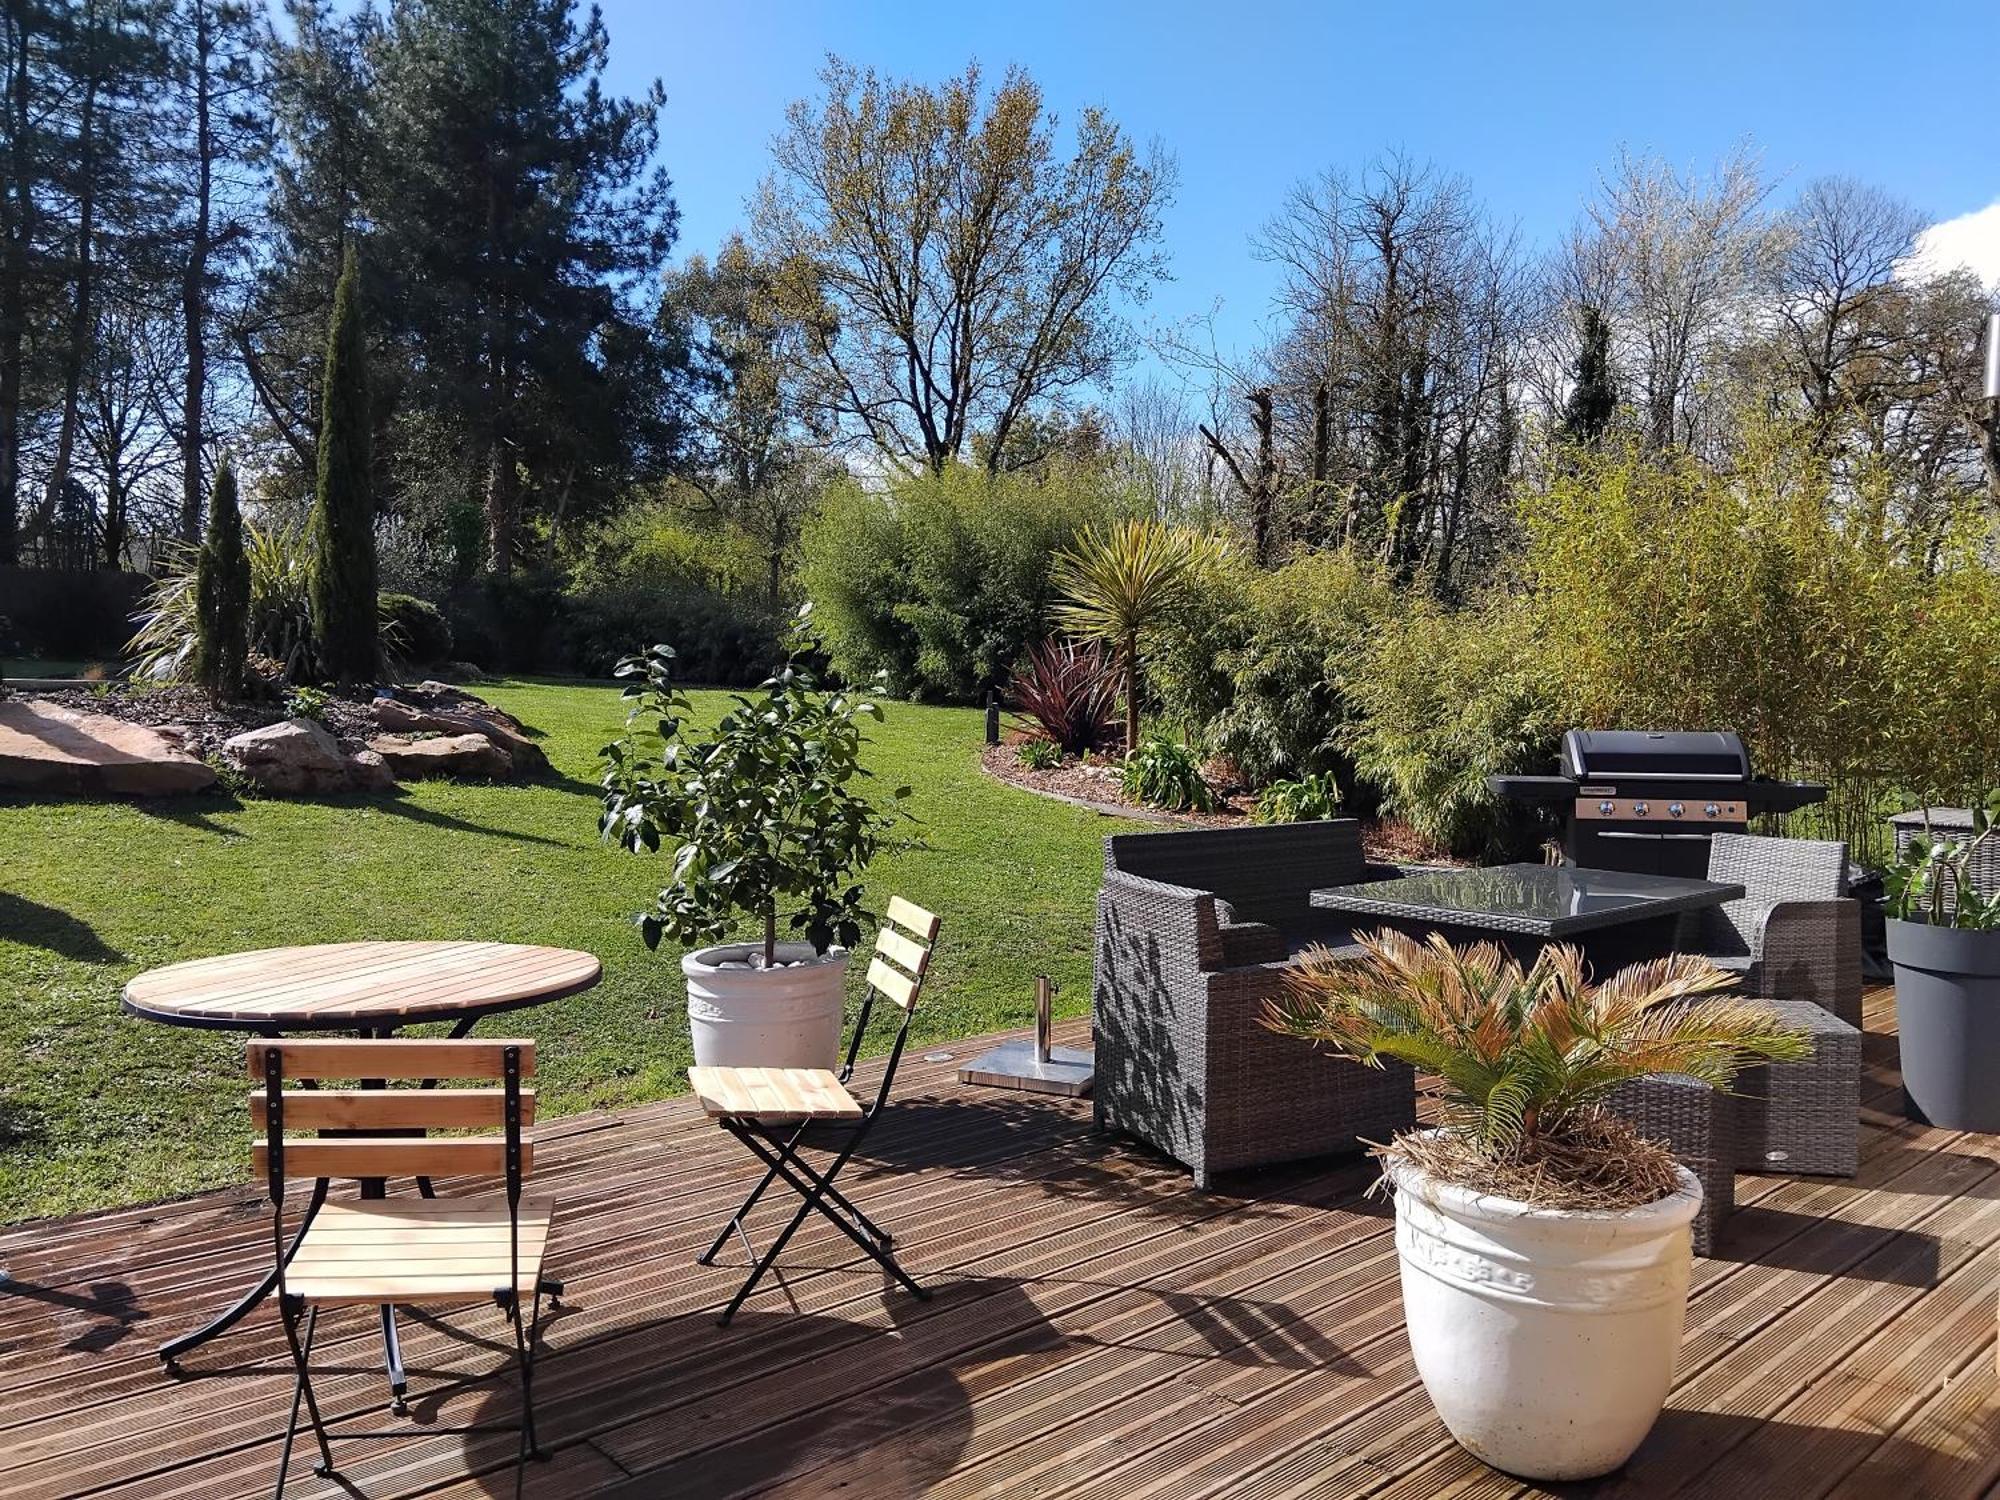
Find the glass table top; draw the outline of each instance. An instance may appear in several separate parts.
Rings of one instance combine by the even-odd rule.
[[[1674,914],[1743,896],[1743,887],[1695,879],[1523,863],[1471,869],[1425,872],[1396,879],[1315,890],[1311,900],[1315,907],[1459,925],[1555,935]]]

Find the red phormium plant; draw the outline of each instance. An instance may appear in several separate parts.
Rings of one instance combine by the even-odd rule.
[[[1017,712],[1033,723],[1041,735],[1068,753],[1078,754],[1103,747],[1116,737],[1118,682],[1107,651],[1097,642],[1074,643],[1049,640],[1034,647],[1012,676],[1009,695]]]

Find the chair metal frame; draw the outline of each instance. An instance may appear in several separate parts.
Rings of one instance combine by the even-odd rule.
[[[716,1322],[725,1328],[808,1217],[817,1210],[920,1302],[932,1296],[903,1269],[893,1254],[893,1236],[865,1214],[833,1184],[886,1106],[933,952],[940,918],[898,898],[892,898],[883,931],[892,932],[894,922],[916,933],[924,951],[912,977],[886,966],[882,955],[893,950],[879,934],[864,994],[837,1080],[844,1089],[852,1078],[877,994],[888,994],[877,981],[880,970],[911,985],[875,1097],[854,1121],[803,1121],[789,1130],[742,1117],[724,1116],[717,1122],[767,1167],[764,1175],[696,1262],[711,1266],[733,1232],[741,1240],[752,1269]],[[800,1206],[760,1258],[749,1237],[744,1221],[771,1185],[780,1178],[802,1198]],[[799,1155],[802,1146],[835,1151],[825,1170],[817,1170]],[[837,1149],[807,1139],[815,1134],[847,1136]]]
[[[289,1243],[285,1232],[285,1061],[287,1042],[258,1040],[247,1044],[254,1074],[261,1077],[265,1125],[266,1191],[273,1208],[272,1229],[277,1303],[296,1377],[272,1499],[281,1500],[304,1406],[321,1457],[312,1472],[323,1477],[336,1475],[331,1441],[409,1437],[411,1429],[336,1431],[321,1411],[312,1386],[309,1363],[320,1308],[287,1288],[287,1270],[326,1194],[327,1178],[317,1177],[307,1219]],[[549,1457],[538,1445],[534,1420],[533,1372],[546,1278],[538,1281],[524,1322],[520,1292],[520,1209],[524,1176],[522,1084],[524,1051],[532,1059],[533,1042],[452,1043],[440,1045],[498,1047],[501,1061],[504,1178],[509,1215],[509,1281],[490,1295],[511,1326],[522,1401],[521,1419],[515,1423],[423,1427],[423,1434],[458,1435],[515,1431],[519,1437],[514,1485],[517,1500],[523,1491],[526,1460]],[[356,1048],[398,1047],[401,1043],[376,1039],[345,1043]],[[380,1077],[399,1077],[385,1052]],[[451,1140],[410,1140],[408,1145],[451,1146]]]

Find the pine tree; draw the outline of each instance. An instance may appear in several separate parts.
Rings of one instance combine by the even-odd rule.
[[[373,682],[379,670],[375,509],[371,485],[371,436],[366,344],[360,318],[357,259],[350,248],[336,289],[324,370],[315,500],[309,525],[309,591],[314,635],[324,673],[346,684]]]
[[[1569,440],[1586,445],[1595,445],[1610,426],[1619,401],[1610,358],[1611,326],[1598,308],[1585,305],[1580,316],[1581,343],[1571,391],[1564,409],[1562,428]]]
[[[233,467],[225,457],[217,469],[210,498],[207,534],[196,564],[197,676],[217,702],[240,698],[245,684],[250,594],[250,574]]]

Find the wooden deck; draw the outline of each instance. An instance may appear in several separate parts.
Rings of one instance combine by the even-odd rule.
[[[1517,1496],[1542,1493],[1479,1465],[1451,1443],[1416,1381],[1400,1319],[1390,1218],[1360,1193],[1369,1173],[1354,1162],[1244,1176],[1210,1197],[1140,1148],[1094,1138],[1086,1104],[957,1087],[950,1062],[910,1059],[894,1109],[843,1186],[898,1235],[903,1261],[938,1292],[928,1305],[885,1290],[880,1273],[824,1224],[801,1232],[782,1278],[723,1332],[711,1319],[742,1273],[690,1263],[750,1177],[751,1160],[684,1101],[544,1126],[540,1181],[562,1195],[550,1269],[570,1279],[570,1304],[550,1322],[537,1382],[551,1463],[531,1466],[529,1493],[545,1497],[1062,1496],[1066,1497]],[[1861,1173],[1855,1181],[1745,1177],[1721,1258],[1698,1261],[1678,1386],[1655,1433],[1621,1475],[1562,1493],[1594,1496],[1969,1497],[2000,1494],[1995,1345],[2000,1139],[1920,1128],[1899,1115],[1889,995],[1871,994]],[[248,1191],[34,1227],[0,1236],[0,1256],[19,1283],[0,1292],[0,1495],[221,1499],[268,1494],[290,1381],[274,1310],[191,1356],[187,1379],[163,1377],[152,1346],[214,1310],[266,1264],[268,1224]],[[425,1436],[424,1425],[509,1418],[498,1313],[486,1306],[441,1322],[404,1319],[413,1401],[409,1438],[344,1444],[338,1483],[295,1461],[291,1496],[511,1495],[512,1436]],[[384,1390],[371,1314],[344,1309],[321,1324],[322,1397],[332,1414],[380,1408]]]

